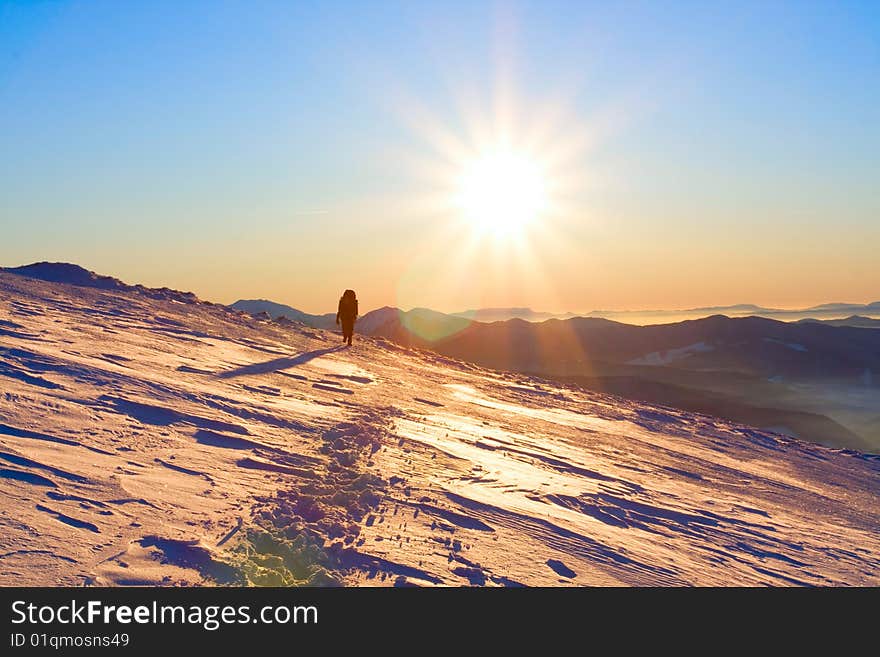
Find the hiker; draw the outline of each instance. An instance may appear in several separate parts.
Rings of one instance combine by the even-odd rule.
[[[343,335],[343,342],[351,346],[355,320],[358,315],[358,301],[353,290],[347,288],[339,301],[338,311],[336,317],[336,324],[339,325],[341,321]]]

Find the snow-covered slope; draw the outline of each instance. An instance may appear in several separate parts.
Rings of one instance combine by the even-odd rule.
[[[260,321],[224,307],[152,296],[134,290],[75,287],[0,272],[0,584],[262,584],[631,585],[880,584],[880,464],[875,457],[819,447],[731,423],[481,369],[431,354],[408,351],[383,340],[363,339],[344,349],[336,335],[289,322]]]
[[[165,300],[174,300],[183,303],[191,303],[197,301],[197,297],[191,292],[183,292],[166,288],[148,288],[142,285],[129,285],[113,277],[98,274],[75,264],[59,262],[40,262],[12,268],[0,268],[2,271],[48,282],[61,283],[77,286],[108,290],[126,291],[156,299]]]

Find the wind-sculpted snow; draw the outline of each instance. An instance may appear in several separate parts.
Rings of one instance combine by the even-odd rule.
[[[712,418],[492,371],[367,337],[344,349],[337,334],[286,321],[266,321],[211,304],[183,303],[173,294],[147,295],[127,286],[79,287],[0,272],[0,584],[221,585],[880,585],[880,460],[857,452],[834,450]]]

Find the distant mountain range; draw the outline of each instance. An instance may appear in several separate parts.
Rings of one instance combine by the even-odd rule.
[[[857,326],[870,326],[861,320],[880,319],[880,301],[866,304],[830,303],[802,309],[774,309],[751,304],[705,307],[677,310],[595,310],[585,314],[544,312],[525,307],[506,307],[474,309],[451,313],[441,313],[429,309],[419,308],[408,311],[393,310],[397,312],[437,315],[487,323],[517,319],[533,322],[542,322],[551,319],[570,319],[576,317],[604,318],[630,324],[644,325],[670,323],[716,315],[735,317],[757,316],[784,321],[797,321],[803,319],[825,320],[830,319],[838,321],[840,325]],[[271,317],[283,316],[320,328],[326,328],[334,324],[335,314],[312,315],[286,305],[267,300],[238,300],[229,307],[255,314],[266,311]],[[389,308],[385,307],[377,310],[387,314]]]
[[[286,305],[262,299],[240,300],[228,306],[233,309],[255,315],[266,313],[273,319],[281,317],[301,322],[312,327],[330,329],[335,325],[335,313],[329,313],[321,315],[310,314]]]
[[[598,310],[585,314],[586,317],[599,317],[634,324],[653,324],[696,319],[716,314],[734,317],[756,316],[783,321],[793,321],[810,318],[817,319],[836,319],[854,315],[873,316],[880,317],[880,300],[866,304],[844,303],[829,303],[802,309],[784,309],[768,308],[751,304],[740,304],[724,306],[704,307],[681,310],[652,310],[608,311]]]
[[[375,315],[374,323],[382,323],[393,315],[402,314],[416,321],[417,317],[429,317],[434,321],[438,321],[442,318],[449,318],[450,326],[464,327],[473,321],[487,322],[504,321],[515,318],[533,322],[545,321],[552,318],[563,319],[574,317],[573,313],[560,314],[535,311],[529,308],[493,308],[475,309],[452,313],[443,313],[425,308],[418,308],[406,311],[386,306],[367,313],[361,319],[361,331],[363,332],[364,318]],[[328,328],[335,324],[335,313],[316,315],[306,313],[290,306],[263,299],[239,300],[228,307],[253,314],[267,312],[272,318],[281,317],[301,321],[316,328]]]
[[[880,328],[880,319],[876,319],[857,315],[853,315],[842,319],[820,320],[810,318],[799,320],[802,323],[822,323],[834,326],[844,326],[866,328]]]
[[[507,308],[489,308],[473,309],[449,314],[474,321],[486,322],[505,321],[512,319],[521,319],[526,321],[535,322],[545,321],[549,319],[566,319],[577,316],[575,312],[559,313],[536,311],[526,307],[511,307]]]
[[[832,379],[846,382],[860,380],[866,370],[880,374],[880,332],[863,328],[837,327],[815,322],[787,323],[758,317],[736,318],[716,315],[702,319],[662,325],[634,326],[597,318],[575,318],[534,324],[518,320],[488,324],[473,323],[463,330],[434,344],[432,348],[450,356],[498,368],[566,375],[593,374],[605,367],[633,366],[642,367],[672,366],[682,370],[727,372],[790,379]],[[387,337],[400,338],[397,328],[386,324]]]
[[[360,316],[357,322],[357,330],[360,334],[383,336],[390,336],[398,325],[402,333],[422,336],[427,342],[444,338],[459,332],[471,324],[470,320],[454,315],[449,315],[428,309],[422,308],[405,311],[386,306],[366,313]],[[306,313],[292,307],[266,300],[239,300],[228,307],[255,315],[264,313],[273,319],[281,317],[301,322],[314,328],[335,329],[335,313],[320,315]]]
[[[526,307],[496,308],[473,309],[449,314],[471,320],[485,322],[506,321],[512,319],[520,319],[532,322],[541,322],[550,319],[567,319],[580,316],[610,319],[635,324],[653,324],[696,319],[712,315],[726,315],[732,317],[757,316],[788,321],[806,318],[840,318],[849,315],[880,315],[880,301],[866,304],[840,303],[829,303],[802,309],[782,309],[768,308],[752,304],[739,304],[723,306],[702,307],[680,310],[596,310],[580,314],[571,312],[559,313],[536,311]]]

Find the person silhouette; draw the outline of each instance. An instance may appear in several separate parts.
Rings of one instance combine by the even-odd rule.
[[[339,301],[338,310],[336,317],[336,325],[341,323],[343,335],[343,342],[351,346],[355,321],[358,315],[358,302],[354,290],[346,289]]]

